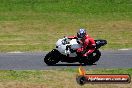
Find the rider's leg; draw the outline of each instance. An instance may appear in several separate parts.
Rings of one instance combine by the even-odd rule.
[[[84,54],[83,55],[84,57],[85,55],[85,57],[94,52],[95,49],[91,49],[89,50]]]

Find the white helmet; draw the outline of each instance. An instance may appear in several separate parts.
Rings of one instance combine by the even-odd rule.
[[[78,38],[82,38],[85,37],[86,33],[86,30],[84,29],[79,29],[78,33],[77,31],[77,36]]]

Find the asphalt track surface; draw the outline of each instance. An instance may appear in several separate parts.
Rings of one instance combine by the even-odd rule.
[[[73,68],[79,68],[77,67],[81,65],[78,63],[68,63],[62,62],[64,63],[60,62],[58,63],[54,66],[48,66],[43,62],[43,58],[44,58],[47,52],[27,52],[23,53],[0,53],[0,70],[41,70],[52,69],[56,69]],[[84,67],[87,69],[91,69],[106,68],[132,68],[132,50],[112,50],[110,51],[101,51],[102,53],[102,55],[99,61],[92,65],[88,65]]]

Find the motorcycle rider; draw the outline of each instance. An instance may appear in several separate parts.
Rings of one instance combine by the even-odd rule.
[[[77,42],[83,46],[75,51],[78,53],[82,53],[80,54],[84,57],[86,57],[90,54],[94,52],[96,44],[95,43],[94,39],[92,38],[87,34],[85,29],[79,29],[78,33],[77,31],[77,36],[69,36],[68,39],[77,39]]]

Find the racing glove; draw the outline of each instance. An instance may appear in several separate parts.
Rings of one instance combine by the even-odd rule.
[[[77,53],[81,53],[83,51],[82,48],[78,48],[76,51]]]

